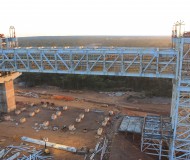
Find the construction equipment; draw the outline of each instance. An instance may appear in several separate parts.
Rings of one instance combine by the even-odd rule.
[[[7,36],[6,38],[4,34],[0,34],[0,48],[5,49],[13,48],[18,47],[18,40],[17,40],[14,26],[10,26],[9,31],[9,35],[8,39]]]

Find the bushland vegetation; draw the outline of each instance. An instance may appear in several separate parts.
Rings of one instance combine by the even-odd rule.
[[[21,47],[42,47],[42,46],[46,47],[55,46],[59,47],[72,46],[109,46],[128,47],[171,47],[171,41],[169,36],[44,36],[40,37],[22,37],[18,38],[20,48]]]

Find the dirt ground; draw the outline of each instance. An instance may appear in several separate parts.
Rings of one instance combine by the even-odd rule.
[[[23,142],[19,139],[23,136],[42,140],[46,136],[50,142],[76,147],[78,149],[83,148],[94,149],[98,141],[107,134],[110,139],[108,152],[104,159],[117,160],[152,160],[156,158],[148,156],[140,151],[140,136],[136,135],[135,140],[132,141],[130,135],[126,135],[117,131],[118,127],[120,124],[122,115],[134,115],[145,116],[149,114],[169,115],[170,109],[170,98],[165,98],[155,97],[151,98],[143,97],[142,93],[128,92],[121,96],[111,96],[106,93],[100,93],[92,91],[64,91],[58,88],[49,86],[50,87],[43,87],[25,88],[15,87],[16,100],[17,104],[17,110],[26,107],[26,110],[21,112],[21,114],[17,115],[13,112],[9,113],[11,117],[11,121],[4,121],[2,114],[0,125],[1,129],[0,136],[0,149],[12,144],[15,145],[19,145]],[[82,155],[68,152],[61,150],[49,148],[54,160],[83,160],[86,155]],[[114,116],[110,116],[111,119],[108,124],[104,129],[102,136],[97,136],[97,130],[106,116],[108,116],[110,110],[114,111]],[[75,101],[67,101],[51,99],[44,96],[44,95],[62,95],[74,97]],[[75,131],[63,130],[62,129],[64,125],[68,126],[73,123],[77,129]],[[61,111],[61,115],[55,120],[51,120],[51,115],[56,113],[59,109]],[[51,122],[46,130],[38,127],[45,121]],[[80,123],[75,122],[75,119],[82,113],[84,113],[85,117]],[[37,108],[41,111],[32,117],[29,117],[29,113]],[[54,107],[50,105],[43,109],[41,102],[46,102],[53,103]],[[28,92],[34,93],[37,95],[43,95],[35,98],[31,96],[27,96],[23,93],[30,93]],[[20,123],[19,120],[23,117],[27,118],[25,123]],[[68,106],[68,110],[63,112],[62,108],[64,106]],[[84,111],[85,108],[89,108],[91,112],[85,113]],[[37,147],[43,148],[43,146],[35,145]],[[32,102],[36,105],[31,106]],[[109,105],[107,108],[105,104]],[[22,93],[22,95],[16,93]],[[28,144],[33,146],[34,144]]]

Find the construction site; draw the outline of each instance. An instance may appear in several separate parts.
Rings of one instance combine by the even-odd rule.
[[[34,160],[38,159],[69,160],[155,160],[190,160],[190,154],[190,86],[190,32],[182,30],[185,22],[179,21],[174,24],[172,31],[171,42],[172,46],[169,48],[145,47],[103,47],[82,46],[48,47],[19,47],[19,42],[16,36],[15,28],[12,25],[9,30],[9,38],[0,33],[0,125],[1,129],[0,136],[0,159],[14,160]],[[62,90],[61,88],[53,86],[37,86],[30,88],[24,87],[17,82],[20,76],[26,73],[36,73],[87,75],[117,76],[124,77],[144,77],[166,79],[172,79],[172,98],[161,98],[155,97],[149,98],[143,93],[132,91],[99,92],[82,90]]]

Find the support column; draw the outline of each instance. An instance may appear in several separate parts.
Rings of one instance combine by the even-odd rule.
[[[16,109],[15,96],[14,89],[14,85],[13,80],[18,77],[18,76],[22,74],[17,72],[15,73],[7,74],[3,76],[0,77],[0,112],[10,112]]]
[[[15,96],[14,91],[14,87],[13,80],[11,80],[2,84],[0,84],[0,96],[1,94],[0,103],[1,103],[0,110],[2,112],[8,112],[12,111],[16,109]]]

